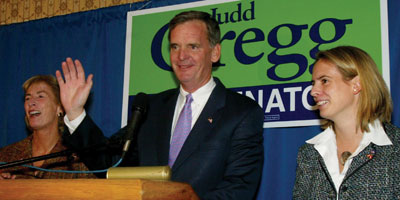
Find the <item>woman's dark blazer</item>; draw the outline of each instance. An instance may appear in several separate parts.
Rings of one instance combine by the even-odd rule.
[[[348,171],[339,189],[339,199],[352,199],[356,200],[365,199],[400,199],[400,129],[391,124],[383,123],[384,128],[393,145],[381,146],[371,144],[368,146],[354,158]],[[296,179],[293,194],[293,199],[336,199],[336,189],[322,158],[312,144],[306,144],[299,148],[297,162]]]

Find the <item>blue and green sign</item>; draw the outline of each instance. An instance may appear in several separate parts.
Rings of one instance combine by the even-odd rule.
[[[309,93],[311,89],[310,82],[315,55],[318,51],[342,45],[350,45],[359,47],[369,53],[383,72],[388,83],[388,57],[384,52],[388,52],[387,35],[386,1],[344,0],[329,1],[313,0],[298,1],[294,0],[252,0],[232,1],[210,0],[138,11],[128,12],[125,77],[123,121],[127,119],[128,98],[140,92],[149,93],[155,93],[172,88],[176,88],[178,84],[170,68],[168,42],[168,22],[173,16],[182,11],[189,10],[200,10],[210,13],[220,23],[222,40],[222,55],[219,63],[214,66],[213,75],[221,80],[225,86],[255,100],[264,109],[264,127],[278,127],[315,125],[319,124],[319,117],[311,97]]]

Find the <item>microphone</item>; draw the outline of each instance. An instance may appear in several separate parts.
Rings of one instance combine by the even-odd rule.
[[[140,124],[142,118],[146,112],[147,110],[147,95],[144,93],[138,93],[134,99],[133,103],[132,104],[132,116],[127,126],[127,132],[125,136],[125,143],[123,147],[122,157],[123,159],[126,153],[129,149],[130,145],[136,134],[137,129]]]

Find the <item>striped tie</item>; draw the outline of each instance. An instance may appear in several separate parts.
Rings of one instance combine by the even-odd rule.
[[[186,101],[184,106],[180,114],[173,134],[170,146],[169,154],[169,158],[168,165],[172,168],[173,165],[185,141],[191,130],[192,116],[191,104],[193,100],[191,94],[189,93],[186,97]]]

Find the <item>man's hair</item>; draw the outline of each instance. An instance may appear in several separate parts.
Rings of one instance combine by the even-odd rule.
[[[317,55],[316,61],[321,60],[327,61],[335,65],[343,77],[344,81],[351,81],[354,77],[359,76],[361,88],[357,116],[358,126],[363,131],[369,132],[368,124],[378,119],[382,122],[390,122],[392,110],[393,110],[391,97],[388,89],[372,58],[364,51],[356,47],[348,46],[341,46],[320,52]],[[322,128],[326,128],[333,125],[332,121],[325,119],[322,124]]]
[[[53,94],[55,98],[55,102],[56,104],[61,106],[62,110],[63,109],[60,98],[60,89],[57,81],[55,77],[51,75],[37,75],[32,77],[25,81],[22,87],[24,91],[24,96],[25,96],[28,90],[33,84],[40,83],[44,83],[48,85],[50,87]],[[64,129],[64,125],[63,114],[59,117],[58,121],[58,125],[59,133],[62,133]],[[25,120],[29,129],[31,130],[31,129],[27,120],[26,118]]]
[[[212,48],[213,47],[220,43],[220,30],[218,22],[213,18],[212,19],[211,15],[205,12],[197,11],[188,11],[177,14],[173,19],[172,18],[169,24],[169,32],[168,39],[170,40],[171,31],[177,26],[186,22],[194,20],[198,20],[204,22],[207,28],[207,30],[208,40]]]

